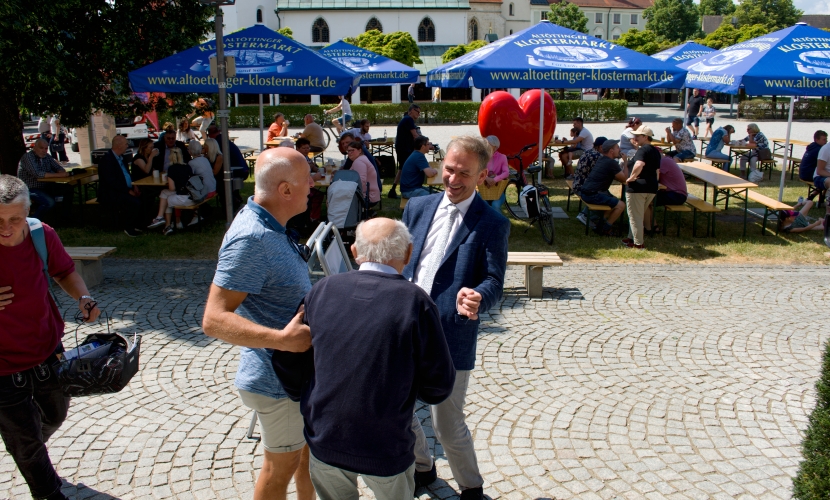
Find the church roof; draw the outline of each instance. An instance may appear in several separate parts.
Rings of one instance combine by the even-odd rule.
[[[367,10],[390,9],[470,9],[469,0],[276,0],[276,6],[279,11],[300,10]]]

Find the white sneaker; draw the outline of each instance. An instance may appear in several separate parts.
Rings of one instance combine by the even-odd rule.
[[[153,229],[161,226],[165,224],[165,220],[164,217],[156,217],[147,228],[149,229]]]
[[[587,216],[583,213],[579,213],[576,218],[579,221],[583,224],[587,224]]]
[[[199,223],[199,219],[196,217],[194,217],[188,225],[189,226],[187,227],[196,225]]]
[[[183,222],[179,222],[176,224],[176,228],[179,229],[183,229],[184,227],[182,223]]]
[[[803,196],[799,196],[798,201],[797,199],[798,203],[799,204],[803,204],[805,200]]]

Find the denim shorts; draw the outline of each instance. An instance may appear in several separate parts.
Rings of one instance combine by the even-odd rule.
[[[607,191],[603,192],[599,192],[589,194],[584,192],[579,195],[584,202],[597,205],[604,205],[614,209],[620,201],[620,200],[612,195]]]
[[[341,117],[336,119],[335,121],[339,122],[344,127],[347,122],[351,122],[353,118],[351,114],[345,114]]]
[[[699,127],[700,122],[700,118],[697,116],[689,116],[686,121],[686,125],[690,125],[694,122],[694,126]]]
[[[813,178],[814,186],[818,189],[822,190],[823,192],[825,189],[825,181],[829,178],[827,177],[821,176],[817,176]]]

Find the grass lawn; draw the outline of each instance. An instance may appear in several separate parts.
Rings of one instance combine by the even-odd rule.
[[[773,232],[768,231],[766,236],[761,235],[761,218],[749,215],[746,240],[742,238],[742,212],[732,202],[728,211],[719,213],[716,228],[716,237],[691,237],[692,212],[682,214],[681,236],[677,238],[673,214],[669,214],[667,236],[647,237],[645,252],[621,247],[620,238],[599,237],[592,232],[584,234],[585,227],[576,218],[578,201],[571,200],[570,219],[555,219],[556,241],[552,247],[545,244],[537,226],[531,228],[523,221],[511,220],[510,251],[557,251],[564,260],[588,262],[618,262],[622,261],[666,263],[710,262],[717,263],[739,262],[776,263],[824,263],[830,261],[823,253],[828,250],[823,243],[823,231],[774,236],[774,224],[767,223]],[[84,224],[67,226],[59,222],[53,223],[66,246],[114,246],[119,248],[114,257],[158,259],[215,259],[225,230],[224,214],[214,207],[210,218],[200,229],[163,236],[159,230],[148,231],[141,237],[129,238],[123,232],[112,229],[99,229],[100,206],[85,207]],[[565,208],[568,190],[559,170],[556,180],[547,179],[545,183],[551,188],[551,205]],[[806,184],[788,179],[783,201],[792,205],[807,192]],[[392,180],[385,180],[383,208],[378,215],[400,219],[399,201],[385,198]],[[777,200],[779,176],[775,171],[771,180],[762,181],[757,191]],[[689,192],[703,198],[702,184],[689,182]],[[249,179],[242,190],[243,198],[253,194],[253,179]],[[823,217],[825,210],[813,207],[810,216]],[[699,216],[698,234],[704,233],[704,221]],[[662,208],[658,213],[658,223],[662,223]],[[614,186],[611,193],[617,194],[620,186]]]

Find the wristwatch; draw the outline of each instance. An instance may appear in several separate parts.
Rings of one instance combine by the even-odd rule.
[[[95,300],[92,296],[88,295],[82,295],[78,300],[79,302],[84,299],[88,299],[91,301],[95,302]]]

